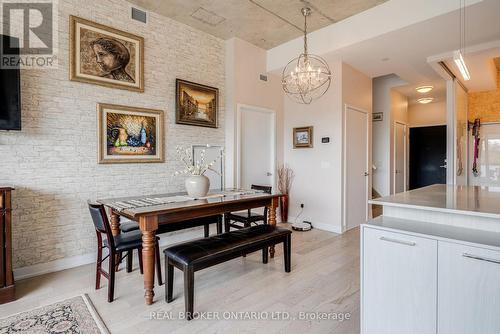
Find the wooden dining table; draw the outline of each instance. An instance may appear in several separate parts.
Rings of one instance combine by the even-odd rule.
[[[138,222],[142,235],[142,246],[144,290],[145,303],[150,306],[154,300],[155,239],[157,230],[159,225],[182,222],[193,219],[250,209],[264,207],[268,207],[268,224],[276,226],[276,209],[281,195],[247,191],[239,191],[228,189],[228,190],[210,194],[205,198],[180,200],[173,202],[135,207],[125,208],[123,203],[133,203],[147,201],[154,203],[154,199],[158,200],[171,198],[186,197],[186,193],[180,193],[160,194],[141,196],[116,198],[97,200],[97,202],[109,208],[111,228],[114,236],[120,234],[120,216]],[[274,257],[274,247],[270,247],[270,257]]]

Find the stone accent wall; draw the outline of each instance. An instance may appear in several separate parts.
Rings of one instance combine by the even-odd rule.
[[[224,126],[225,78],[224,41],[160,15],[149,13],[147,25],[130,19],[131,4],[123,0],[59,0],[59,70],[41,71],[22,71],[23,132],[0,132],[0,184],[16,187],[13,196],[13,258],[15,268],[47,262],[67,257],[95,252],[96,246],[95,233],[85,204],[88,199],[151,193],[160,193],[182,190],[183,180],[171,176],[180,166],[175,157],[175,145],[209,144],[224,145]],[[69,81],[69,15],[74,15],[145,37],[145,93],[138,93]],[[97,103],[109,103],[165,110],[166,163],[102,165],[97,164]],[[213,129],[175,124],[175,78],[180,78],[216,87],[220,89],[219,129]]]

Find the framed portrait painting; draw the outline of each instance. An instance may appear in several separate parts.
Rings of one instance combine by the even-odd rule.
[[[144,38],[93,22],[74,16],[70,16],[70,80],[141,92],[144,92]]]
[[[134,163],[157,162],[164,162],[164,113],[160,110],[156,110],[123,106],[108,104],[98,104],[98,137],[99,147],[98,151],[99,163]]]
[[[176,123],[199,126],[217,128],[218,126],[218,97],[219,93],[217,88],[191,82],[179,79],[176,79]]]
[[[312,148],[313,146],[313,129],[312,125],[307,127],[303,127],[293,128],[293,147],[296,148]]]

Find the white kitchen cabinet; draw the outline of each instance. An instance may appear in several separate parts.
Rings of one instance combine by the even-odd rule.
[[[468,246],[458,243],[440,241],[438,247],[438,264],[438,334],[500,334],[500,252],[482,248]]]
[[[437,318],[437,241],[430,239],[366,227],[362,229],[362,325],[362,334],[436,334]]]

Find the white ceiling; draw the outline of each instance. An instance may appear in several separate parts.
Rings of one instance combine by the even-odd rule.
[[[304,19],[300,11],[302,7],[309,6],[312,10],[312,15],[308,20],[309,32],[322,28],[383,3],[388,0],[127,0],[143,9],[155,12],[216,36],[225,40],[234,37],[238,37],[262,48],[267,49],[274,47],[302,35]]]
[[[477,52],[466,53],[464,58],[470,74],[471,78],[469,81],[462,81],[467,88],[471,92],[494,90],[497,88],[497,76],[499,70],[496,65],[494,59],[500,56],[500,47],[495,47]],[[446,64],[458,78],[463,79],[453,59],[450,58],[445,61]]]
[[[426,60],[430,56],[451,51],[459,48],[459,12],[455,11],[374,38],[349,46],[338,51],[344,61],[364,73],[372,77],[376,77],[394,73],[410,84],[398,89],[412,101],[421,96],[413,89],[418,86],[432,84],[437,88],[430,95],[442,100],[445,96],[444,82]],[[467,7],[466,15],[467,45],[473,45],[480,44],[500,39],[500,0],[486,0],[477,4]],[[484,75],[480,70],[476,70],[476,62],[484,62],[487,56],[477,56],[470,56],[472,75],[476,76],[475,82],[479,86],[485,81],[491,82],[491,78]],[[469,55],[465,60],[469,62]]]

